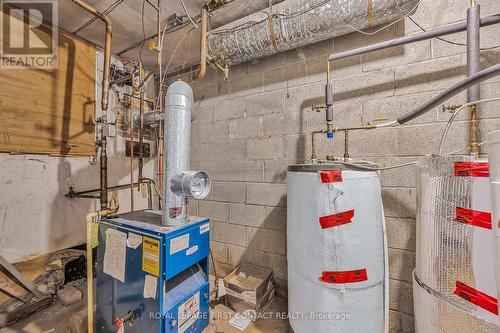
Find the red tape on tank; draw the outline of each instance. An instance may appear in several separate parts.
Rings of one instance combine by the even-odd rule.
[[[491,213],[458,207],[456,209],[456,217],[454,221],[470,225],[487,229],[492,229],[492,222]]]
[[[322,183],[328,183],[341,182],[343,181],[342,176],[342,171],[340,170],[332,170],[330,171],[321,171],[320,174],[321,179]]]
[[[365,268],[360,270],[346,271],[327,271],[323,272],[319,280],[326,283],[334,284],[338,284],[353,283],[366,281],[368,280],[367,271]]]
[[[348,211],[347,211],[331,215],[320,217],[319,220],[322,229],[325,229],[334,227],[342,225],[349,223],[351,223],[354,216],[354,210],[350,210]]]
[[[475,289],[468,286],[458,281],[455,282],[456,288],[454,294],[496,315],[498,315],[498,302],[495,298]]]
[[[454,175],[461,177],[489,177],[489,166],[488,162],[454,162]]]

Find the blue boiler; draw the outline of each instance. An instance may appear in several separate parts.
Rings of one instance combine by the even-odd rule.
[[[205,218],[190,218],[188,223],[179,227],[164,227],[161,223],[161,211],[137,211],[105,218],[99,225],[99,245],[97,249],[96,331],[100,333],[132,332],[141,333],[151,332],[170,333],[200,333],[208,326],[210,294],[209,287],[209,263],[210,229],[209,220]]]

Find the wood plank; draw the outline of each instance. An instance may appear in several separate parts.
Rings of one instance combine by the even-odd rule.
[[[96,71],[96,47],[59,29],[58,70],[20,69],[0,69],[0,151],[15,153],[38,153],[43,154],[88,156],[94,154],[95,79]]]
[[[45,270],[50,254],[46,254],[35,258],[29,261],[21,262],[13,264],[13,265],[28,281],[32,282],[42,274]],[[13,282],[0,272],[0,287],[8,279],[9,285]],[[15,285],[21,296],[24,294],[30,296],[21,286]],[[1,304],[9,299],[8,297],[0,293],[0,304]]]
[[[31,294],[12,280],[9,276],[7,276],[4,272],[0,271],[0,291],[7,293],[7,294],[12,296],[23,302],[27,301],[32,298]]]
[[[39,300],[36,300],[28,304],[24,304],[20,302],[17,304],[12,304],[11,307],[15,309],[5,312],[0,312],[0,328],[11,325],[21,319],[26,317],[35,312],[52,304],[52,296],[47,296]],[[15,300],[11,302],[16,302]]]

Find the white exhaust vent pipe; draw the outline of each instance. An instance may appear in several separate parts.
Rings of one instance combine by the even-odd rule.
[[[187,197],[190,196],[199,199],[203,199],[209,193],[211,184],[210,179],[207,173],[203,171],[190,171],[189,167],[191,124],[191,115],[193,103],[193,95],[192,88],[185,82],[181,81],[177,81],[170,85],[167,91],[166,98],[165,132],[164,137],[165,146],[164,181],[163,215],[162,224],[166,226],[178,226],[187,223]]]

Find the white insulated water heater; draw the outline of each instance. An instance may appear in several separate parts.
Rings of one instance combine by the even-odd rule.
[[[295,333],[310,333],[351,332],[349,333],[383,332],[385,315],[384,302],[384,218],[380,182],[377,172],[352,169],[340,164],[312,164],[308,165],[293,165],[288,168],[287,224],[289,312],[291,325]]]

